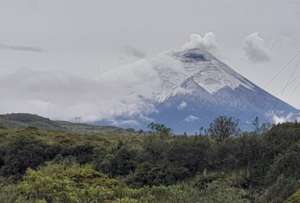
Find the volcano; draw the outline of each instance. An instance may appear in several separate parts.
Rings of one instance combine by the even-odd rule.
[[[106,119],[96,122],[100,124],[118,125],[124,127],[145,128],[149,122],[155,122],[164,124],[179,133],[186,132],[194,133],[198,131],[200,127],[207,127],[212,120],[221,115],[231,116],[239,120],[241,128],[247,130],[251,129],[251,124],[255,117],[259,117],[260,121],[272,123],[274,119],[282,117],[292,119],[299,117],[299,110],[272,95],[256,85],[235,71],[230,67],[218,59],[208,51],[198,48],[181,50],[162,53],[158,56],[129,65],[119,70],[117,75],[115,73],[107,73],[103,77],[111,78],[113,77],[118,81],[122,80],[122,73],[131,73],[136,76],[134,80],[128,79],[127,87],[131,89],[132,95],[139,98],[139,107],[137,111],[128,113],[124,112],[112,119]],[[145,94],[139,92],[142,89],[147,89],[149,93]]]

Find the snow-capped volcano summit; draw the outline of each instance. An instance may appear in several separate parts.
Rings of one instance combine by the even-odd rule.
[[[195,132],[202,126],[206,126],[216,117],[222,115],[232,116],[240,120],[241,127],[245,129],[249,128],[253,119],[257,116],[264,122],[272,122],[273,116],[284,117],[293,115],[299,115],[299,111],[260,88],[219,60],[206,50],[197,48],[191,48],[178,51],[166,52],[150,59],[144,59],[132,64],[121,68],[117,71],[106,73],[103,77],[115,78],[117,83],[126,87],[130,90],[130,94],[124,93],[131,99],[136,98],[137,111],[123,112],[110,120],[104,120],[106,124],[110,121],[110,124],[132,127],[143,128],[151,121],[162,123],[172,128],[176,132]],[[124,79],[125,73],[131,77]]]
[[[182,71],[184,81],[177,81],[177,86],[182,86],[182,84],[189,80],[191,80],[200,87],[201,87],[210,94],[214,94],[224,87],[228,87],[232,89],[242,86],[249,89],[253,89],[255,86],[249,81],[240,75],[223,63],[214,57],[213,55],[206,51],[199,49],[190,49],[171,53],[171,57],[172,56],[181,63],[183,73]]]

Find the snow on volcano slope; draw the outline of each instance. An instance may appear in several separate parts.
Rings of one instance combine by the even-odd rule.
[[[124,102],[128,99],[132,101],[136,101],[136,109],[132,108],[128,111],[124,111],[110,119],[100,121],[97,123],[103,123],[129,127],[144,128],[151,121],[163,123],[172,128],[176,132],[196,132],[201,126],[205,126],[216,117],[222,115],[233,116],[240,120],[241,127],[245,129],[249,129],[252,121],[256,116],[260,117],[262,121],[271,122],[274,116],[285,116],[299,113],[299,111],[263,90],[248,80],[220,61],[207,51],[197,48],[193,48],[177,51],[163,53],[156,57],[149,59],[143,59],[136,63],[119,68],[117,71],[108,72],[101,77],[103,81],[108,78],[113,80],[114,87],[110,87],[111,90],[116,89]]]
[[[186,80],[192,77],[195,82],[211,94],[213,94],[224,87],[229,87],[234,89],[240,86],[243,86],[250,89],[254,87],[253,84],[238,74],[207,52],[199,49],[190,49],[188,50],[173,52],[166,52],[152,58],[139,60],[138,62],[124,66],[112,71],[106,73],[101,76],[101,80],[104,81],[108,79],[112,89],[123,87],[127,87],[128,90],[124,92],[124,88],[120,88],[124,94],[129,93],[142,96],[149,99],[153,99],[162,102],[169,97],[181,92],[181,91],[185,91],[181,86]]]

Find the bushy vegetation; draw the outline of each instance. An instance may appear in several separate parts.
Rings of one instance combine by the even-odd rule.
[[[215,120],[206,131],[199,136],[173,135],[171,129],[159,124],[150,124],[151,133],[111,134],[78,134],[74,133],[40,130],[35,128],[17,129],[0,128],[0,202],[37,202],[41,203],[76,202],[155,203],[240,203],[252,202],[265,203],[293,203],[300,202],[300,123],[288,123],[274,126],[268,130],[258,130],[257,126],[252,133],[240,133],[235,121],[230,118],[222,117]]]

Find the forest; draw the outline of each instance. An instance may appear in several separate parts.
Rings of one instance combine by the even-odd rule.
[[[5,127],[0,127],[0,202],[9,203],[56,203],[60,202],[73,203],[140,203],[252,203],[300,203],[300,124],[296,122],[267,126],[259,124],[258,120],[253,121],[253,130],[249,132],[241,132],[238,127],[238,123],[233,118],[223,117],[216,118],[206,130],[202,128],[197,135],[173,135],[172,130],[161,124],[151,123],[148,131],[136,131],[132,129],[126,131],[82,132],[74,132],[58,130],[50,130],[29,126],[21,128]]]

